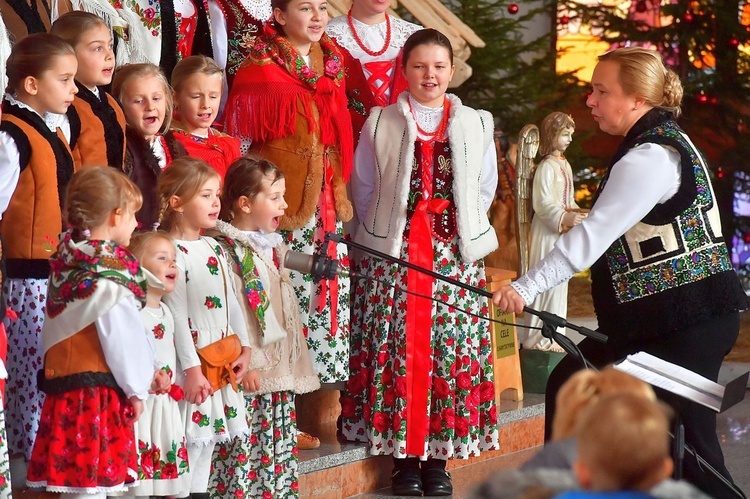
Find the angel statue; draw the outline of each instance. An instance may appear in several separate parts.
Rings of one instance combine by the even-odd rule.
[[[563,153],[571,143],[575,127],[572,117],[562,112],[553,112],[544,118],[536,140],[542,160],[533,168],[533,155],[529,158],[527,149],[533,149],[535,126],[529,125],[523,130],[519,139],[518,195],[519,199],[519,241],[521,245],[521,275],[536,264],[551,251],[559,235],[580,223],[587,216],[588,210],[583,210],[575,203],[572,170]],[[524,348],[548,351],[563,351],[557,344],[541,335],[541,319],[525,313],[524,322],[527,327],[519,331],[519,340]],[[534,309],[549,312],[565,318],[567,314],[567,296],[568,286],[566,282],[538,296],[529,306]],[[534,178],[530,204],[528,193],[530,178]],[[524,137],[524,131],[528,128],[528,137]],[[530,216],[530,205],[533,209],[533,217]],[[530,217],[530,235],[528,230]]]

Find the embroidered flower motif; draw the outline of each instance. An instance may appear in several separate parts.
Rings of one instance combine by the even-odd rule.
[[[160,323],[154,327],[152,331],[156,340],[158,340],[163,339],[165,331],[165,327],[164,325]]]
[[[42,245],[45,252],[52,252],[57,244],[55,239],[48,235],[47,234],[44,238],[44,240],[43,245]]]
[[[226,405],[224,407],[224,413],[227,418],[228,419],[232,419],[236,417],[237,415],[237,411],[235,407]]]
[[[219,418],[214,421],[214,429],[215,433],[220,435],[226,433],[226,430],[223,418]]]
[[[219,271],[218,266],[218,261],[216,257],[212,256],[210,257],[209,257],[206,265],[209,271],[212,275],[218,275]]]
[[[207,296],[204,304],[206,308],[211,309],[222,308],[221,299],[215,296]]]
[[[326,60],[324,65],[325,71],[325,75],[332,78],[338,78],[340,73],[342,69],[342,65],[341,64],[336,56],[332,56],[330,59]]]
[[[203,414],[199,411],[198,412],[197,410],[193,412],[192,417],[192,421],[200,427],[205,427],[210,425],[208,416]]]

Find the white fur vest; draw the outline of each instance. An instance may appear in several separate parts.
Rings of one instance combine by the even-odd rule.
[[[366,215],[357,231],[355,238],[356,242],[396,257],[400,254],[406,221],[407,206],[411,175],[417,138],[417,127],[408,104],[408,92],[400,95],[397,103],[385,108],[374,107],[361,133],[370,138],[374,144],[375,158],[375,189]],[[448,127],[448,138],[450,142],[453,168],[453,194],[455,205],[460,254],[463,261],[469,263],[484,257],[498,247],[497,237],[482,206],[480,191],[482,167],[485,151],[492,145],[493,121],[491,114],[485,111],[464,107],[458,97],[448,94],[451,106]]]

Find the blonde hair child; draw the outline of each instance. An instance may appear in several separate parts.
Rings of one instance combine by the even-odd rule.
[[[224,83],[224,72],[213,59],[203,56],[190,56],[177,63],[171,75],[171,81],[174,91],[175,117],[170,134],[183,145],[189,156],[199,158],[205,161],[218,172],[223,179],[229,165],[240,156],[240,140],[220,132],[212,127],[219,111]]]
[[[112,93],[121,103],[127,121],[126,136],[126,150],[123,170],[140,188],[144,197],[144,205],[135,217],[144,228],[151,228],[157,221],[160,203],[157,187],[157,180],[161,173],[175,158],[185,156],[186,152],[184,148],[174,137],[162,135],[170,126],[173,109],[172,91],[162,70],[151,63],[127,64],[118,69],[113,81]]]
[[[234,274],[234,287],[244,310],[254,354],[251,365],[261,371],[259,384],[247,378],[248,383],[244,383],[246,408],[252,437],[235,443],[216,455],[211,484],[229,494],[257,497],[276,495],[287,497],[295,496],[300,479],[295,457],[299,436],[294,417],[296,395],[319,389],[320,383],[314,370],[302,328],[297,299],[286,269],[279,263],[283,262],[288,249],[276,230],[287,206],[284,196],[286,185],[284,176],[272,162],[254,157],[237,159],[227,171],[225,190],[222,195],[222,220],[216,224],[221,234],[217,239],[230,257]],[[279,473],[275,471],[279,463],[287,463]],[[249,457],[247,463],[241,460],[242,455]]]
[[[74,80],[77,63],[72,47],[58,37],[47,34],[28,35],[14,45],[7,63],[8,84],[0,128],[0,213],[4,255],[7,260],[7,270],[13,277],[5,276],[3,288],[7,302],[20,318],[5,323],[9,339],[7,369],[13,384],[9,385],[5,402],[8,442],[15,484],[25,484],[25,461],[29,458],[38,427],[44,395],[37,389],[36,372],[42,363],[41,330],[43,326],[50,257],[57,243],[58,234],[62,231],[62,206],[66,187],[75,169],[69,143],[76,139],[63,115],[67,112],[77,90]]]
[[[155,344],[157,372],[164,377],[164,392],[149,396],[144,405],[144,411],[136,426],[136,446],[139,457],[139,485],[131,491],[136,497],[163,496],[185,497],[189,493],[190,481],[185,433],[185,422],[178,401],[182,399],[182,391],[176,383],[180,368],[177,362],[174,341],[174,319],[170,310],[161,299],[174,289],[178,273],[174,243],[167,233],[159,231],[149,231],[135,234],[128,248],[140,262],[148,283],[146,303],[140,314],[142,321]]]
[[[219,213],[221,180],[218,173],[202,160],[186,157],[176,160],[162,173],[158,184],[162,205],[160,222],[174,239],[177,247],[177,266],[180,272],[174,291],[165,297],[165,302],[173,312],[175,323],[175,344],[178,361],[185,373],[184,391],[187,404],[186,436],[192,477],[190,492],[202,494],[207,492],[212,453],[215,444],[243,436],[248,433],[243,396],[228,385],[211,394],[211,385],[201,371],[197,350],[233,334],[238,334],[242,347],[242,354],[232,365],[240,382],[247,372],[250,350],[246,324],[232,286],[232,279],[224,253],[215,239],[201,235],[202,231],[215,228]]]
[[[117,101],[103,89],[111,83],[115,68],[115,61],[111,31],[107,24],[96,15],[82,11],[71,11],[60,16],[52,25],[50,33],[61,37],[73,47],[78,61],[78,69],[76,76],[79,92],[73,104],[80,120],[80,137],[73,151],[76,166],[111,166],[122,170],[125,146],[125,118],[122,110]]]
[[[673,462],[670,453],[668,406],[635,394],[622,393],[600,399],[581,415],[578,434],[578,458],[573,467],[579,483],[584,489],[596,492],[634,491],[647,491],[669,477],[673,469]]]
[[[51,271],[44,329],[44,374],[39,387],[46,392],[38,434],[29,464],[27,484],[31,487],[72,494],[76,497],[104,497],[106,493],[125,490],[136,475],[138,463],[135,449],[133,424],[143,411],[143,402],[148,396],[154,374],[154,352],[144,329],[134,331],[134,324],[140,324],[138,309],[145,303],[146,284],[138,262],[126,248],[136,224],[134,215],[141,203],[141,195],[136,186],[121,173],[109,168],[94,168],[78,172],[71,181],[67,192],[65,218],[70,229],[65,232],[50,262]]]
[[[600,372],[588,369],[576,372],[563,386],[557,396],[557,408],[552,425],[552,440],[561,440],[575,437],[581,413],[593,405],[602,398],[613,395],[625,393],[639,396],[648,400],[655,401],[657,397],[650,385],[630,375],[608,366]]]

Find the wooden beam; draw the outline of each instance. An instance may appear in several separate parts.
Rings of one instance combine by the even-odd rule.
[[[436,14],[435,10],[425,5],[423,0],[400,0],[402,5],[414,15],[415,17],[423,26],[439,30],[449,38],[456,54],[464,55],[468,52],[464,48],[467,44],[465,40],[456,29]]]
[[[454,88],[458,87],[471,77],[473,69],[464,61],[460,59],[455,59],[454,63],[455,65],[455,71],[453,76],[449,84],[449,88]]]
[[[420,0],[433,8],[437,14],[445,20],[447,24],[456,29],[462,38],[463,38],[472,46],[481,48],[486,46],[485,42],[467,25],[449,9],[438,0]]]

